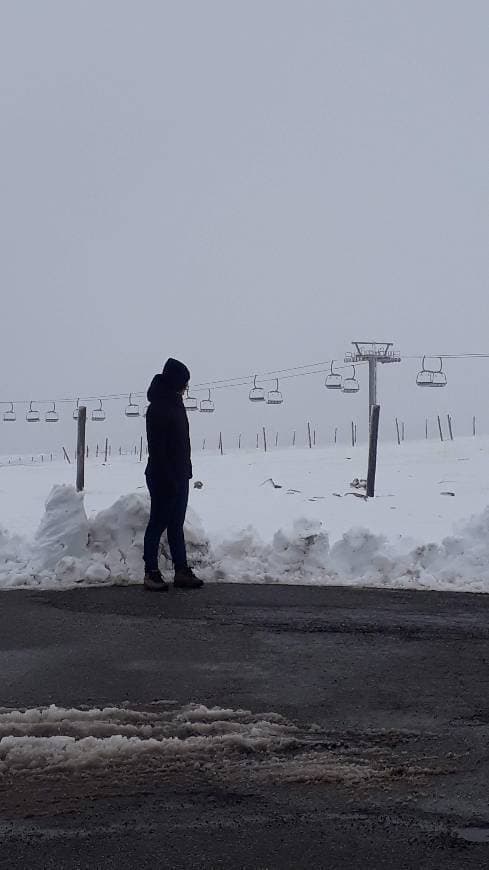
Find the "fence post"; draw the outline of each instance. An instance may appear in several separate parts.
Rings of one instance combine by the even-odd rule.
[[[401,443],[400,431],[398,418],[396,417],[395,419],[397,435],[397,440],[399,447]]]
[[[449,432],[450,440],[454,440],[453,434],[452,423],[451,415],[447,413],[447,419]]]
[[[379,405],[372,406],[371,415],[369,441],[368,474],[367,472],[367,497],[374,497],[375,493],[375,484],[377,457],[378,436],[380,409]]]
[[[266,454],[267,450],[267,445],[266,432],[265,427],[262,427],[263,439],[263,443],[264,451]]]
[[[219,438],[219,449],[222,456],[223,454],[223,447],[222,434],[220,431]]]
[[[71,461],[67,452],[64,446],[62,448],[65,460],[69,463],[67,464],[71,464]],[[20,462],[20,459],[19,460]]]
[[[425,439],[428,440],[428,418],[425,418]]]
[[[107,463],[108,453],[108,437],[106,437],[105,442],[105,460],[104,458],[105,463]]]
[[[352,447],[355,447],[355,430],[354,423],[352,420],[351,427],[352,443]]]
[[[401,427],[401,438],[404,443],[405,437],[405,424],[406,423],[402,422]]]
[[[334,432],[334,442],[335,446],[337,443],[337,439],[338,429],[339,428],[335,427]]]
[[[308,444],[310,449],[312,449],[312,445],[311,428],[310,423],[309,421],[307,425],[308,429]]]
[[[473,416],[472,424],[473,434],[474,438],[476,435],[476,418],[477,417]]]
[[[440,416],[439,415],[437,416],[439,432],[440,435],[440,439],[443,443],[443,434],[442,429]]]
[[[279,434],[277,431],[275,439],[275,446],[277,449],[278,445],[279,438]]]
[[[294,447],[296,443],[296,432],[294,429],[293,433],[292,442],[292,446]]]
[[[77,425],[77,461],[76,484],[77,492],[82,492],[84,489],[85,453],[86,423],[86,406],[80,406],[78,410]]]
[[[141,435],[140,440],[140,446],[139,459],[140,463],[142,461],[143,451],[143,438]]]

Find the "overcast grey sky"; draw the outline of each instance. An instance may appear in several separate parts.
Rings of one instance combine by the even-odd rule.
[[[489,351],[488,310],[489,4],[483,0],[245,0],[137,0],[5,0],[0,5],[0,62],[1,400],[142,390],[169,354],[186,360],[196,382],[342,357],[352,338],[394,339],[402,352]],[[472,410],[485,414],[489,362],[447,365],[450,382],[443,396],[422,393],[413,386],[416,362],[381,373],[386,413],[420,420],[434,408],[463,416],[465,429]],[[284,429],[312,416],[323,431],[366,410],[366,392],[350,400],[325,393],[322,377],[286,382],[287,405],[275,410]],[[249,406],[245,391],[221,391],[217,415],[195,423],[197,433],[253,428],[266,412]],[[0,424],[1,453],[35,441],[45,444],[56,436]]]

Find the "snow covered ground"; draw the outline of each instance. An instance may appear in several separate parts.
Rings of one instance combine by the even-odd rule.
[[[205,577],[231,581],[363,585],[489,591],[489,439],[467,438],[441,444],[435,441],[380,445],[376,499],[367,501],[353,494],[350,481],[366,476],[366,448],[329,448],[234,452],[222,457],[213,453],[197,453],[194,459],[194,479],[203,481],[203,489],[192,489],[187,531],[192,562]],[[101,460],[88,460],[86,472],[86,492],[83,499],[72,490],[74,467],[57,461],[38,465],[0,466],[0,587],[37,586],[64,587],[78,583],[138,582],[141,577],[142,539],[149,509],[142,466],[135,457],[116,457],[105,466]],[[162,567],[171,568],[163,552]]]

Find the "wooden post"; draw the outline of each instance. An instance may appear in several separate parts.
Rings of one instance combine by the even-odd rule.
[[[354,430],[355,446],[357,443],[357,425],[355,422],[354,426]]]
[[[367,475],[367,497],[374,497],[375,493],[375,483],[377,459],[378,433],[379,427],[380,405],[373,405],[371,412],[369,443],[368,472]]]
[[[401,427],[401,438],[403,442],[405,439],[405,424],[406,423],[402,422]]]
[[[258,450],[259,444],[259,435],[257,432],[256,439],[256,447]]]
[[[264,451],[266,454],[267,450],[267,445],[266,432],[265,427],[262,427],[263,443]]]
[[[99,446],[97,442],[96,447],[96,458],[98,458],[99,452]]]
[[[443,443],[443,434],[442,429],[440,416],[438,415],[437,419],[438,421],[438,425],[440,437],[440,439]]]
[[[278,445],[279,438],[279,434],[277,431],[275,439],[275,446],[277,449]]]
[[[219,449],[222,457],[223,453],[223,445],[222,434],[220,431],[219,438]]]
[[[355,430],[354,423],[352,420],[351,427],[352,443],[352,447],[355,447]]]
[[[105,442],[105,456],[104,460],[106,464],[107,463],[108,453],[108,437],[106,437]]]
[[[65,460],[69,463],[67,464],[71,464],[71,461],[67,452],[64,446],[62,448]]]
[[[476,418],[477,417],[473,416],[472,425],[473,435],[475,438],[476,434]]]
[[[448,428],[449,432],[450,440],[454,441],[453,432],[451,415],[448,412],[447,416]]]
[[[293,433],[292,442],[292,446],[295,446],[296,442],[296,432],[294,429]]]
[[[203,440],[202,447],[202,451],[205,451],[206,441],[205,437]]]
[[[334,442],[335,446],[337,443],[337,439],[338,429],[339,428],[335,427],[334,432]]]
[[[310,423],[309,421],[307,425],[308,429],[308,444],[310,449],[312,449],[312,443],[311,428]]]
[[[398,418],[396,417],[395,419],[397,435],[397,440],[399,447],[401,443],[400,430]]]
[[[85,452],[86,424],[86,406],[80,406],[78,410],[77,425],[77,461],[76,484],[77,492],[82,492],[84,489],[85,475]]]
[[[141,434],[140,439],[140,444],[139,459],[140,463],[142,461],[143,451],[143,438]]]
[[[427,441],[428,439],[428,418],[426,418],[425,421],[425,437]]]
[[[241,439],[242,437],[241,432],[238,437],[238,449],[241,449]]]
[[[313,429],[313,446],[316,446],[316,429]]]

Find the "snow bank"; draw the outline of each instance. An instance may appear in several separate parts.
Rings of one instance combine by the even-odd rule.
[[[227,539],[208,538],[197,515],[189,508],[186,533],[191,564],[208,580],[216,579],[231,582],[333,584],[489,592],[489,507],[480,514],[458,526],[453,534],[441,542],[414,546],[390,541],[363,528],[350,529],[331,546],[328,533],[319,520],[297,519],[290,529],[281,529],[266,543],[251,525]],[[87,518],[83,496],[66,484],[53,487],[46,502],[44,515],[33,540],[12,535],[0,527],[0,588],[31,587],[65,588],[80,585],[122,584],[141,582],[143,537],[149,514],[149,499],[146,493],[131,493],[120,498],[111,506]],[[162,544],[161,567],[164,572],[172,569],[165,539]]]

